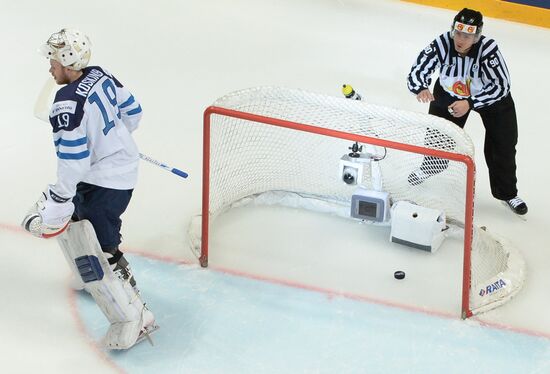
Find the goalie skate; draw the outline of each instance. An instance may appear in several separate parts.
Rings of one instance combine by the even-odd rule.
[[[147,326],[143,327],[136,341],[135,345],[146,339],[147,339],[152,346],[154,346],[154,343],[151,337],[152,334],[157,331],[160,327],[156,324],[153,322],[152,324]]]
[[[123,322],[110,324],[111,326],[104,340],[105,348],[112,349],[128,349],[145,340],[146,338],[153,347],[154,345],[151,334],[158,330],[159,326],[155,322],[153,314],[145,307],[142,314],[140,321]],[[128,337],[123,342],[121,337]],[[135,332],[138,332],[137,337],[135,337]]]

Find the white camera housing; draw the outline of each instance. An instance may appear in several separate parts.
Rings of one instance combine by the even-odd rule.
[[[351,157],[347,154],[341,157],[339,167],[339,173],[338,178],[348,185],[356,185],[360,184],[363,180],[365,164],[366,165],[370,164],[371,159],[370,155],[366,154],[360,154],[359,157]]]

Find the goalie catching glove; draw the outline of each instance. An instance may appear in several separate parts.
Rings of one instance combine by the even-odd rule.
[[[74,211],[74,205],[71,198],[65,198],[58,195],[52,190],[50,185],[42,194],[41,198],[31,207],[21,224],[22,227],[33,235],[42,238],[49,238],[61,234],[66,228]]]

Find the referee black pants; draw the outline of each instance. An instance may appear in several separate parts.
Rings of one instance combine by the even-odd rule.
[[[518,138],[517,120],[514,101],[510,93],[507,97],[487,107],[476,110],[480,115],[486,131],[484,145],[484,153],[489,173],[491,192],[496,199],[503,200],[508,200],[517,196],[516,160],[516,146]],[[429,114],[444,118],[463,128],[470,112],[459,118],[453,117],[447,110],[448,100],[438,100],[438,95],[443,91],[437,81],[434,91],[436,100],[430,103]],[[430,161],[427,156],[422,165]],[[446,168],[447,162],[442,171]]]

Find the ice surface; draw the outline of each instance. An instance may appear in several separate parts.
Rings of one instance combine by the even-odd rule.
[[[55,241],[43,241],[24,235],[16,226],[47,183],[55,181],[55,157],[49,126],[31,117],[35,99],[48,75],[49,64],[35,52],[41,43],[61,27],[77,27],[89,34],[94,45],[92,64],[101,65],[117,76],[141,100],[145,118],[135,137],[142,152],[190,173],[185,181],[148,164],[141,164],[139,184],[124,219],[124,250],[174,260],[193,261],[184,236],[190,217],[200,210],[202,111],[219,97],[234,90],[261,85],[285,86],[339,96],[341,84],[348,83],[374,103],[416,111],[428,110],[406,91],[405,77],[417,53],[448,27],[455,12],[392,1],[289,1],[214,0],[196,1],[130,2],[0,1],[0,35],[5,49],[0,68],[2,129],[0,145],[2,184],[0,198],[0,293],[5,303],[0,312],[4,324],[0,346],[5,373],[64,373],[78,368],[79,373],[115,372],[132,367],[116,363],[97,348],[87,317],[68,289],[68,269]],[[520,195],[530,206],[526,222],[517,218],[490,195],[483,153],[483,127],[478,115],[472,115],[466,127],[477,148],[476,223],[505,236],[522,251],[529,271],[524,289],[509,303],[478,318],[490,323],[528,333],[521,335],[478,327],[474,324],[399,310],[369,303],[369,290],[399,269],[408,272],[401,301],[415,300],[430,310],[452,313],[458,301],[453,297],[411,286],[428,278],[421,267],[422,253],[410,254],[407,263],[385,262],[375,274],[364,273],[365,232],[336,218],[311,219],[308,214],[289,211],[233,212],[218,222],[213,238],[211,270],[181,269],[182,282],[172,288],[199,286],[169,300],[162,299],[156,283],[168,281],[157,273],[168,264],[145,266],[135,275],[166,320],[155,338],[162,344],[170,331],[187,343],[177,361],[166,363],[184,373],[187,357],[199,358],[202,347],[222,349],[210,353],[211,367],[193,360],[197,372],[219,372],[236,368],[246,372],[285,368],[282,353],[301,342],[306,347],[297,371],[320,372],[320,366],[343,362],[351,373],[363,367],[359,357],[346,356],[350,347],[375,349],[375,354],[363,353],[363,357],[392,368],[421,368],[426,359],[427,347],[439,342],[446,342],[432,354],[453,362],[467,361],[468,354],[479,358],[480,367],[492,361],[479,355],[479,345],[464,346],[462,342],[485,342],[487,355],[501,351],[500,372],[511,372],[517,362],[534,372],[548,372],[550,327],[547,271],[550,259],[546,230],[550,227],[547,171],[545,151],[550,134],[547,116],[550,56],[550,30],[487,18],[484,32],[498,41],[511,73],[520,131],[517,160]],[[415,332],[388,327],[385,334],[360,339],[373,322],[365,316],[379,319],[377,325],[401,323],[423,326]],[[322,294],[302,290],[316,288],[354,294],[360,302],[342,298],[329,303]],[[275,280],[287,280],[287,286],[273,285],[218,273],[218,269]],[[305,234],[298,242],[279,234],[272,246],[264,244],[267,230],[292,234],[295,226]],[[253,288],[264,305],[240,309],[244,291]],[[419,352],[408,363],[390,342],[399,338],[413,352]],[[439,259],[461,257],[443,250],[429,260],[435,270]],[[205,333],[225,323],[229,336],[218,342],[219,335]],[[332,343],[330,356],[320,358],[315,346]],[[189,273],[210,279],[211,283],[185,283]],[[176,314],[199,324],[179,325],[168,317]],[[209,321],[194,318],[206,302]],[[238,329],[239,324],[248,327],[258,322],[258,336],[250,335],[252,329]],[[294,337],[283,326],[286,321],[296,328]],[[270,339],[268,318],[277,320]],[[231,348],[246,353],[230,358]],[[263,292],[283,295],[283,301],[274,296],[263,296]],[[383,318],[389,314],[399,316],[399,320]],[[338,234],[349,233],[344,243]],[[422,340],[422,352],[414,342]],[[233,367],[222,366],[229,358]],[[138,266],[144,260],[132,257]],[[260,354],[263,360],[249,359]]]

